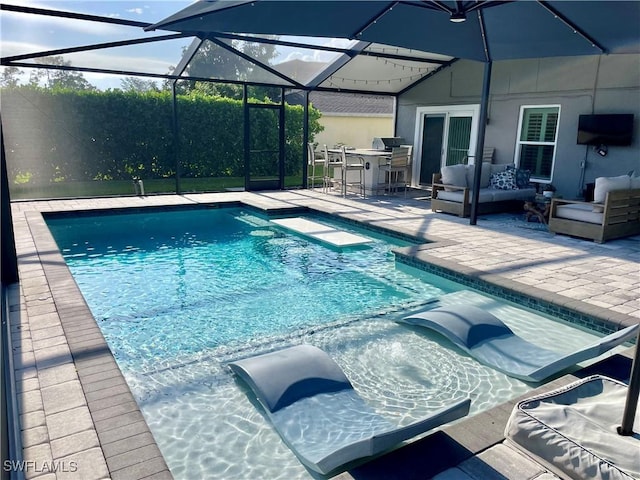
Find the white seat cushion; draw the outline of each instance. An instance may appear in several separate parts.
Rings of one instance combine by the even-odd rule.
[[[463,200],[463,191],[438,191],[437,198],[440,200],[444,200],[461,203]],[[493,193],[488,189],[481,189],[479,193],[479,203],[484,203],[493,201]],[[471,203],[472,196],[472,192],[470,190],[469,195],[469,203]]]
[[[556,210],[556,217],[602,225],[603,220],[603,212],[593,212],[593,205],[575,204],[569,204],[567,205],[559,205]]]

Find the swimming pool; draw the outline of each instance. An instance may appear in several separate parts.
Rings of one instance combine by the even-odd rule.
[[[416,308],[437,297],[441,304],[476,303],[500,317],[519,334],[551,349],[560,344],[568,350],[592,341],[594,335],[421,272],[396,266],[390,247],[407,243],[345,225],[340,226],[374,240],[368,247],[337,250],[288,233],[253,211],[226,208],[188,211],[50,219],[48,223],[143,412],[175,478],[310,478],[305,470],[251,402],[246,390],[225,368],[226,362],[262,351],[304,342],[324,348],[342,367],[358,391],[378,412],[403,425],[447,404],[451,398],[472,397],[472,414],[530,390],[529,386],[476,363],[436,335],[396,324],[393,320],[405,308]]]

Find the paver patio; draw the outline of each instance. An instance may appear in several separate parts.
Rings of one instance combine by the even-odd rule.
[[[17,389],[24,459],[36,466],[25,473],[27,478],[72,478],[95,479],[172,478],[141,413],[42,218],[42,212],[241,202],[265,210],[305,207],[423,238],[431,243],[403,249],[399,253],[411,261],[428,262],[437,273],[465,277],[488,291],[512,292],[537,307],[542,303],[560,315],[574,311],[583,323],[604,332],[640,322],[640,238],[635,237],[599,244],[562,236],[555,236],[513,215],[481,216],[477,226],[470,226],[467,219],[430,212],[428,202],[395,197],[343,198],[314,191],[299,190],[272,192],[233,192],[229,193],[20,202],[11,204],[21,282],[10,289],[10,315],[14,369]],[[459,465],[467,476],[484,467],[499,471],[505,458],[501,442],[504,423],[511,410],[512,402],[447,428],[445,441],[437,434],[400,449],[353,474],[346,472],[340,478],[375,478],[373,468],[382,473],[388,467],[399,478],[409,478],[397,462],[416,449],[429,449],[435,458],[450,457],[451,464],[478,453],[473,462]],[[574,379],[570,375],[546,385],[547,389]],[[533,478],[545,472],[536,467],[525,478]],[[529,473],[529,463],[513,463]],[[48,465],[60,468],[54,475],[48,468],[36,468]],[[424,469],[418,478],[430,477]]]

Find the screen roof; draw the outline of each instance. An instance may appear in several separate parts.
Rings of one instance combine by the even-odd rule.
[[[131,2],[48,2],[45,8],[24,5],[14,0],[3,4],[0,13],[0,32],[2,64],[22,69],[59,67],[87,72],[87,79],[99,89],[115,88],[122,76],[138,76],[156,79],[169,78],[208,80],[220,82],[262,84],[295,88],[397,94],[451,61],[453,57],[391,46],[338,38],[277,35],[253,35],[226,33],[200,35],[144,30],[168,14],[187,6],[189,1],[151,2],[151,7],[137,7]]]

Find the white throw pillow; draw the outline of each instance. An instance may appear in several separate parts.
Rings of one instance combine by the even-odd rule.
[[[490,180],[490,188],[501,190],[513,190],[517,189],[515,178],[515,170],[505,170],[505,171],[496,173],[491,175]]]
[[[467,165],[463,164],[459,164],[455,165],[447,166],[441,168],[442,183],[446,185],[453,185],[461,187],[467,187],[466,174],[466,169]]]
[[[594,200],[595,203],[605,203],[606,195],[609,191],[627,189],[631,188],[631,178],[627,174],[615,177],[599,177],[595,179]]]

